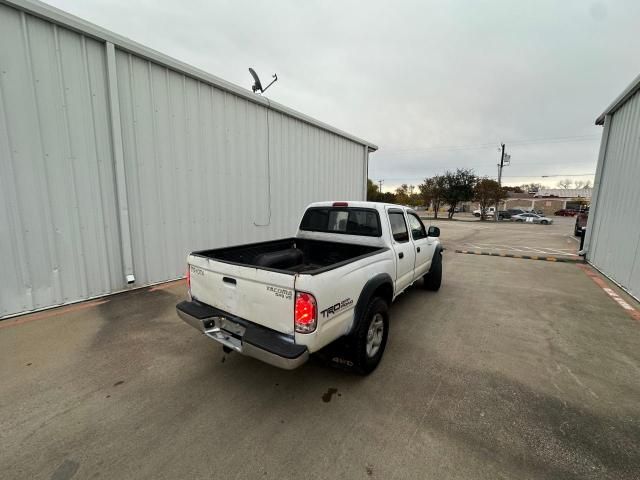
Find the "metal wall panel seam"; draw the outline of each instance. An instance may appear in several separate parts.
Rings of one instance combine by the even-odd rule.
[[[92,96],[94,103],[94,119],[97,142],[96,149],[99,155],[97,163],[101,180],[101,193],[104,211],[104,236],[107,253],[106,254],[110,267],[110,276],[109,291],[120,290],[126,284],[122,258],[122,245],[120,239],[119,216],[116,181],[115,163],[113,151],[111,121],[110,117],[108,83],[107,60],[105,45],[85,36],[88,56],[88,67],[91,73],[91,82]]]
[[[129,214],[129,205],[127,192],[126,173],[124,161],[124,150],[122,136],[122,130],[117,79],[115,48],[113,43],[106,42],[105,46],[108,92],[108,106],[111,125],[111,135],[113,162],[115,166],[114,179],[116,188],[119,225],[118,225],[121,247],[121,261],[126,283],[133,281],[134,271],[132,249],[131,228]]]
[[[128,69],[129,87],[131,102],[131,132],[133,143],[131,166],[133,173],[132,186],[135,186],[136,207],[138,208],[137,216],[138,220],[139,243],[140,247],[137,252],[142,262],[143,270],[142,274],[140,275],[142,283],[147,283],[149,279],[149,270],[147,261],[144,225],[146,217],[141,181],[140,180],[140,171],[138,159],[141,158],[138,139],[137,124],[138,123],[135,103],[136,89],[135,77],[132,54],[128,54]]]
[[[96,129],[94,97],[92,93],[91,80],[91,75],[88,63],[88,55],[86,43],[86,37],[80,36],[83,56],[83,63],[86,79],[86,94],[89,99],[91,128],[93,135],[93,147],[96,163],[96,169],[99,192],[98,196],[100,204],[100,224],[101,228],[94,230],[96,244],[101,246],[102,253],[100,256],[100,269],[103,281],[102,292],[107,292],[111,290],[111,263],[108,254],[108,249],[106,244],[105,225],[105,208],[103,202],[102,190],[103,180],[100,174],[97,131]],[[97,234],[102,231],[102,235]],[[107,257],[105,262],[105,254]]]
[[[42,127],[40,109],[35,84],[30,42],[26,17],[25,13],[21,12],[21,23],[24,45],[24,50],[27,57],[26,64],[31,85],[31,95],[37,119],[37,128],[34,136],[39,146],[40,154],[39,162],[41,166],[38,177],[39,186],[37,196],[44,200],[45,207],[39,210],[44,217],[44,224],[46,228],[46,253],[49,265],[51,268],[50,274],[53,281],[54,294],[57,299],[62,299],[62,289],[59,274],[59,260],[57,254],[57,249],[55,240],[52,236],[52,232],[55,231],[51,209],[51,197],[48,186],[48,169],[42,135]]]

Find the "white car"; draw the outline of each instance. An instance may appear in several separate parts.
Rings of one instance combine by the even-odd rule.
[[[485,208],[483,216],[486,217],[491,217],[495,216],[495,207],[488,207],[486,208]],[[480,209],[478,209],[473,211],[474,216],[479,217],[480,217],[482,213]]]
[[[389,306],[395,298],[413,283],[422,279],[425,289],[435,291],[440,288],[442,273],[442,248],[437,227],[426,228],[416,213],[410,208],[381,202],[317,202],[307,207],[295,237],[245,245],[194,252],[188,256],[188,286],[190,299],[177,305],[177,313],[186,322],[221,344],[226,352],[235,351],[281,368],[292,369],[302,365],[310,355],[335,342],[339,353],[331,359],[334,363],[348,366],[358,373],[367,374],[377,367],[384,352],[389,330]]]
[[[523,222],[541,224],[545,225],[553,223],[553,219],[534,213],[529,212],[516,215],[512,215],[510,220],[516,222]]]

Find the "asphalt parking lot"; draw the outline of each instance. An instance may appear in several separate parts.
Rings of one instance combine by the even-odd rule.
[[[221,348],[176,318],[174,306],[184,295],[184,284],[175,283],[0,322],[0,469],[3,478],[37,479],[102,478],[228,478],[531,479],[640,479],[640,324],[594,281],[594,274],[575,264],[456,254],[454,248],[479,248],[502,252],[538,250],[565,256],[575,255],[579,243],[570,237],[572,219],[558,219],[550,226],[482,222],[438,221],[446,248],[444,282],[437,294],[413,287],[393,304],[389,343],[380,368],[365,378],[329,368],[314,359],[296,371],[283,371],[238,355],[224,355]],[[638,304],[618,290],[618,294],[637,310]]]

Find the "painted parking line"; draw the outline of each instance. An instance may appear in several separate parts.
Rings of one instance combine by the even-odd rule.
[[[460,246],[461,249],[474,250],[490,250],[507,251],[528,254],[540,254],[544,256],[556,256],[558,255],[563,256],[578,257],[577,253],[575,249],[563,249],[544,247],[534,247],[519,245],[486,244],[481,243],[465,243]]]
[[[497,257],[512,258],[532,260],[537,260],[553,262],[582,263],[584,259],[578,258],[572,258],[542,255],[538,256],[530,255],[523,255],[503,253],[471,250],[455,250],[455,253]]]
[[[584,263],[583,265],[577,265],[606,293],[634,319],[640,321],[640,311],[635,308],[614,291],[607,283],[594,269]]]

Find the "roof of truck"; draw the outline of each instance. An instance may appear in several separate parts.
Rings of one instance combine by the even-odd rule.
[[[363,208],[369,208],[384,209],[384,207],[405,208],[403,209],[413,210],[413,208],[402,205],[388,203],[378,202],[362,201],[356,200],[352,201],[348,200],[337,200],[333,201],[327,201],[317,202],[311,203],[308,207],[346,206],[350,207]]]

